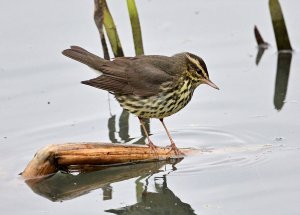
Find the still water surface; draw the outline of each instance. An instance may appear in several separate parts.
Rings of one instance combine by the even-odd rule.
[[[84,66],[66,59],[59,53],[70,45],[79,45],[93,52],[101,54],[97,30],[92,20],[93,2],[82,1],[44,2],[32,1],[2,3],[0,24],[5,28],[0,33],[0,122],[0,206],[1,214],[194,214],[300,214],[300,148],[299,144],[300,118],[300,60],[298,52],[300,32],[297,23],[300,6],[299,1],[281,1],[294,50],[293,54],[277,54],[268,8],[267,1],[242,1],[232,0],[222,4],[218,1],[137,1],[141,22],[146,54],[158,54],[171,55],[185,50],[202,56],[207,63],[211,78],[222,90],[216,91],[206,86],[198,87],[189,105],[179,113],[165,120],[179,147],[192,147],[200,149],[201,153],[173,163],[151,163],[106,169],[101,171],[76,175],[58,174],[31,190],[18,175],[24,168],[37,150],[49,144],[56,143],[88,141],[145,143],[136,117],[126,115],[110,95],[110,101],[106,92],[81,85],[80,81],[92,78],[95,74]],[[126,4],[115,1],[109,1],[127,57],[134,55]],[[152,141],[159,145],[170,144],[158,120],[151,120]],[[252,29],[257,24],[265,40],[272,44],[259,58]]]

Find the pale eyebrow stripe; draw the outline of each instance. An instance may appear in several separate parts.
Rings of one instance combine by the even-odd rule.
[[[186,57],[194,64],[199,68],[201,69],[202,73],[204,76],[204,77],[208,79],[208,77],[206,73],[205,71],[204,73],[204,71],[198,60],[197,60],[193,58],[187,54],[186,53]]]

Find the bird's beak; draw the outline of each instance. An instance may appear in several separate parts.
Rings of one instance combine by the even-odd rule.
[[[205,84],[206,84],[218,90],[220,89],[210,80],[208,79],[202,79],[201,81]]]

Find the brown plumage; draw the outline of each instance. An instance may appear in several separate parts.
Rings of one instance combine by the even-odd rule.
[[[147,96],[155,95],[159,90],[160,85],[167,81],[175,81],[178,77],[177,71],[174,69],[176,64],[185,62],[176,62],[176,60],[169,57],[153,55],[151,56],[127,57],[121,57],[117,58],[112,61],[109,61],[99,57],[77,46],[72,46],[71,49],[64,50],[63,54],[88,66],[103,73],[104,74],[94,79],[81,82],[84,84],[109,91],[114,94],[130,95]]]
[[[114,95],[122,107],[132,113],[138,116],[143,127],[143,118],[159,118],[163,124],[170,139],[172,148],[176,154],[180,153],[165,126],[163,118],[171,115],[177,112],[185,106],[190,100],[196,87],[203,83],[207,84],[218,89],[209,79],[207,68],[203,60],[199,57],[190,53],[180,53],[171,57],[156,55],[148,55],[133,57],[122,57],[109,61],[99,57],[77,46],[72,46],[71,48],[63,51],[64,55],[82,63],[102,73],[99,77],[81,82],[84,84],[108,91]],[[155,148],[146,131],[150,147]]]

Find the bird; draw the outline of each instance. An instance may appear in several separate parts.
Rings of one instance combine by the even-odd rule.
[[[217,89],[219,89],[209,78],[207,67],[203,59],[194,54],[187,52],[178,53],[170,57],[161,55],[141,55],[134,57],[117,57],[112,60],[106,60],[78,46],[71,46],[70,48],[63,51],[62,54],[70,58],[86,65],[100,73],[98,77],[80,82],[86,85],[105,90],[114,95],[120,106],[129,112],[137,116],[146,135],[149,147],[155,152],[157,147],[151,140],[144,124],[145,119],[155,118],[160,120],[165,130],[170,141],[170,152],[173,151],[177,155],[184,155],[177,147],[171,135],[164,122],[164,118],[172,115],[176,113],[186,106],[190,101],[196,88],[201,84],[205,84]]]

